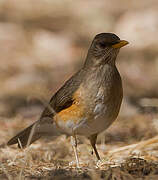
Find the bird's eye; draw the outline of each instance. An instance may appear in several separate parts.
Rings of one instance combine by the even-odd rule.
[[[103,50],[106,46],[106,44],[104,43],[99,43],[99,45]]]

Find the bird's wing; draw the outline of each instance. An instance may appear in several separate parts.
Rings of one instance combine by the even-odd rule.
[[[83,75],[81,75],[82,70],[81,70],[78,72],[67,81],[56,93],[51,99],[48,106],[45,108],[42,114],[40,119],[30,126],[19,133],[15,136],[9,140],[7,144],[10,145],[18,143],[18,146],[21,147],[21,146],[24,147],[28,144],[29,146],[31,144],[45,134],[49,134],[50,132],[56,134],[56,130],[53,125],[52,120],[52,119],[56,112],[57,113],[66,108],[67,108],[72,105],[73,101],[73,95],[80,85],[81,84]],[[32,130],[34,126],[33,135],[31,138],[30,142],[28,143],[28,140]],[[19,143],[20,140],[20,145]]]
[[[73,102],[73,95],[80,85],[81,84],[84,72],[82,69],[79,71],[74,75],[67,81],[65,83],[55,94],[50,100],[49,104],[44,110],[42,114],[40,119],[43,119],[43,117],[53,117],[54,115],[62,110],[71,106]]]

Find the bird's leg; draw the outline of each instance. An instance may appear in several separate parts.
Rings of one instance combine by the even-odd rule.
[[[97,134],[93,134],[95,135],[91,135],[89,139],[90,139],[90,142],[94,150],[96,156],[99,161],[100,159],[100,157],[96,147]]]
[[[74,152],[75,155],[77,168],[81,168],[79,166],[79,160],[77,152],[77,139],[75,134],[74,133],[72,137],[71,135],[71,142]]]
[[[91,153],[93,156],[93,150],[92,148]]]

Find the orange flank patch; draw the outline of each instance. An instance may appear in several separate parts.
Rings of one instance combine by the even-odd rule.
[[[65,121],[69,121],[69,120],[74,122],[75,123],[79,122],[85,115],[85,110],[83,100],[84,99],[83,96],[83,90],[82,86],[78,89],[79,90],[75,92],[73,97],[74,101],[72,105],[69,107],[61,111],[56,115],[54,117],[55,122],[56,120],[57,126],[60,122],[65,123],[67,122]]]
[[[57,121],[61,121],[74,120],[72,121],[76,122],[82,118],[84,114],[83,109],[80,105],[73,104],[68,108],[63,110],[57,114],[54,118],[57,123]]]

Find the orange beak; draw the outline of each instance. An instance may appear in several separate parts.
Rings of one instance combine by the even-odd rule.
[[[129,42],[124,40],[120,40],[119,42],[111,46],[116,49],[119,48],[120,48],[127,45],[128,43],[129,45]]]

